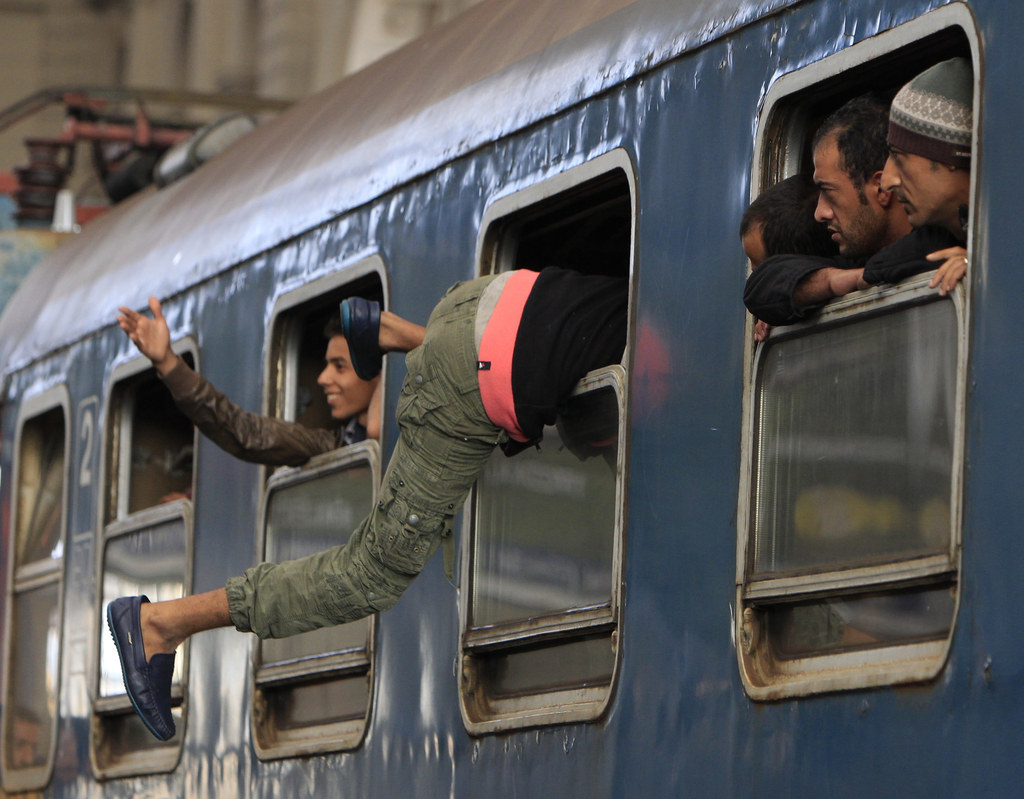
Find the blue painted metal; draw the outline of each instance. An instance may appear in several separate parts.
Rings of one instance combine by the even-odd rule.
[[[973,319],[964,522],[963,595],[950,661],[932,685],[850,692],[774,703],[752,703],[743,692],[729,630],[735,593],[736,523],[745,326],[740,299],[746,266],[735,233],[750,190],[754,135],[763,95],[777,78],[945,4],[939,0],[765,2],[589,2],[570,14],[533,0],[488,4],[356,79],[307,102],[185,181],[103,218],[39,272],[0,322],[5,385],[1,469],[9,476],[19,398],[49,384],[67,382],[76,409],[103,398],[113,366],[134,354],[112,322],[117,303],[141,305],[149,292],[173,298],[165,307],[174,336],[191,335],[199,342],[203,372],[242,406],[261,407],[266,322],[279,294],[369,250],[381,253],[389,269],[393,309],[422,320],[449,283],[472,277],[480,220],[489,202],[618,146],[636,165],[639,204],[637,322],[656,331],[672,357],[665,402],[632,415],[623,664],[609,714],[595,722],[471,738],[463,728],[456,689],[459,600],[436,559],[379,626],[374,709],[365,743],[353,753],[261,763],[252,755],[247,678],[251,641],[232,631],[205,633],[191,642],[191,709],[182,762],[172,774],[96,783],[88,774],[89,660],[101,628],[96,617],[96,497],[85,489],[74,493],[70,519],[61,715],[61,758],[73,763],[49,788],[53,796],[643,796],[1015,796],[1024,704],[1024,641],[1015,624],[1024,560],[1024,497],[1012,482],[1023,446],[1024,366],[1015,335],[1024,275],[1017,263],[1013,198],[1018,194],[1016,149],[1024,117],[1019,81],[1024,20],[1014,0],[971,1],[983,53],[978,195],[973,215]],[[194,591],[213,588],[255,560],[259,474],[203,441],[198,452]],[[384,76],[401,79],[390,94],[368,83]],[[388,397],[396,397],[402,368],[390,368]],[[2,486],[6,534],[11,487]]]

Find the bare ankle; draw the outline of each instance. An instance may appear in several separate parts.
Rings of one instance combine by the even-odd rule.
[[[143,644],[147,662],[155,654],[172,654],[181,642],[181,639],[177,639],[167,625],[167,616],[163,612],[162,603],[144,603],[140,609],[140,619],[143,636]]]

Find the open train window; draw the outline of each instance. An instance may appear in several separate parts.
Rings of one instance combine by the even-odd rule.
[[[197,435],[192,425],[176,407],[169,392],[145,359],[137,358],[115,370],[108,399],[104,459],[104,527],[101,541],[99,618],[103,619],[107,603],[120,596],[145,594],[152,602],[178,598],[191,591],[191,569],[193,460]],[[106,777],[172,771],[180,756],[187,716],[188,643],[182,646],[176,659],[172,687],[173,712],[177,735],[168,742],[157,741],[140,722],[124,689],[116,650],[103,622],[97,626],[99,649],[96,698],[93,707],[91,743],[98,774]],[[177,342],[174,349],[193,367],[194,355]]]
[[[330,340],[328,324],[338,312],[340,301],[350,296],[359,296],[385,304],[384,264],[379,256],[371,256],[283,295],[276,304],[272,316],[266,402],[269,414],[315,428],[333,429],[338,426],[317,382],[325,364],[325,353]]]
[[[464,542],[463,584],[469,586],[462,612],[460,696],[465,724],[473,732],[595,719],[604,711],[612,693],[619,660],[622,558],[624,534],[627,380],[623,364],[611,364],[590,374],[578,384],[554,426],[546,428],[541,446],[509,458],[496,451],[480,476],[469,507],[470,531]],[[481,272],[554,265],[607,275],[631,276],[635,212],[632,168],[624,153],[617,151],[492,205],[485,221],[480,253]]]
[[[8,544],[12,547],[9,610],[5,641],[2,742],[3,786],[8,792],[41,789],[49,782],[54,766],[58,709],[66,513],[68,424],[66,420],[67,396],[61,388],[25,401],[15,449],[14,476],[13,533]]]
[[[954,631],[961,584],[960,514],[969,287],[962,285],[947,298],[928,288],[929,274],[892,286],[877,287],[836,299],[808,323],[775,329],[749,362],[744,410],[745,430],[739,507],[736,636],[739,667],[746,691],[754,699],[773,699],[935,678],[945,663]],[[932,64],[959,54],[976,59],[977,48],[968,13],[951,5],[780,80],[766,98],[758,153],[764,185],[810,164],[807,146],[815,126],[829,111],[868,88],[894,91]]]
[[[253,667],[253,725],[255,750],[261,758],[276,758],[350,749],[359,745],[365,733],[372,700],[375,616],[282,639],[257,641]],[[375,503],[380,477],[380,446],[376,440],[360,440],[314,458],[300,468],[280,469],[270,478],[264,498],[261,527],[264,560],[276,562],[298,558],[342,545]],[[327,324],[343,298],[355,295],[384,302],[383,262],[376,256],[345,267],[282,297],[273,314],[268,405],[278,415],[311,426],[333,429],[343,425],[352,432],[350,420],[333,418],[317,380],[334,343]]]

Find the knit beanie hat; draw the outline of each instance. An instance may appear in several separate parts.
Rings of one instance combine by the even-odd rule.
[[[940,63],[923,72],[901,88],[892,102],[888,134],[888,144],[910,153],[953,166],[969,170],[971,163],[973,81],[971,65],[966,58],[958,57]]]

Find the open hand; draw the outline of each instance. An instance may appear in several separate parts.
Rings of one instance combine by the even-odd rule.
[[[169,328],[163,315],[160,302],[154,297],[149,297],[149,307],[153,315],[152,319],[127,307],[119,307],[118,323],[142,354],[148,358],[162,375],[167,374],[177,362],[177,357],[171,349]]]

